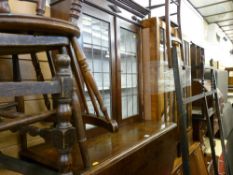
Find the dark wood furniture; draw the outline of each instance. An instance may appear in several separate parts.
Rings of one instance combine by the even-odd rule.
[[[172,124],[173,128],[169,136],[155,128],[165,126],[164,130],[170,130],[165,121],[163,125],[160,121],[155,121],[153,123],[141,121],[147,117],[144,112],[143,85],[143,69],[146,69],[142,65],[142,37],[140,21],[144,15],[138,15],[148,11],[140,7],[130,0],[122,1],[103,0],[103,1],[88,0],[83,2],[82,14],[79,19],[78,25],[83,33],[79,41],[84,51],[100,92],[106,95],[104,101],[111,104],[108,108],[110,116],[118,121],[120,127],[118,133],[104,133],[103,135],[99,133],[87,140],[87,145],[92,165],[90,169],[84,170],[82,174],[152,174],[155,172],[162,174],[170,172],[173,158],[176,153],[176,145],[170,143],[172,147],[167,155],[167,142],[176,142],[175,124]],[[68,20],[68,11],[67,6],[73,1],[65,0],[52,1],[51,7],[53,16]],[[87,128],[87,134],[93,131],[99,131],[98,128],[91,129]],[[102,74],[107,76],[107,82],[97,75]],[[148,139],[146,144],[142,138],[143,132]],[[108,82],[110,85],[104,87],[100,84]],[[106,65],[103,70],[100,65],[98,68],[98,63]],[[151,107],[155,110],[159,107],[155,104]],[[95,107],[93,106],[91,112],[95,114]],[[145,131],[151,131],[149,138]],[[76,170],[80,166],[77,159]],[[84,95],[88,96],[84,86]],[[85,110],[82,110],[83,115],[86,116]],[[169,160],[165,157],[172,155]],[[129,168],[123,168],[127,164]],[[50,166],[53,164],[51,159]],[[32,151],[35,153],[36,148]],[[165,139],[169,137],[169,141]],[[47,155],[46,151],[43,155]]]
[[[67,6],[69,13],[69,22],[53,18],[49,18],[43,17],[45,1],[38,1],[37,6],[37,16],[15,15],[7,15],[11,12],[6,0],[2,2],[1,10],[4,14],[1,15],[2,22],[0,26],[1,31],[11,33],[2,35],[2,43],[3,47],[0,50],[1,54],[12,54],[14,60],[17,60],[17,54],[30,53],[37,77],[38,81],[44,81],[43,75],[40,69],[36,53],[40,51],[46,51],[52,75],[55,76],[57,71],[53,60],[53,56],[56,52],[64,54],[68,54],[71,59],[71,66],[73,75],[75,82],[74,92],[72,95],[72,122],[76,128],[76,133],[68,132],[67,136],[72,137],[69,139],[65,139],[67,146],[72,146],[73,142],[78,141],[80,147],[81,153],[85,168],[90,166],[89,160],[85,145],[86,139],[83,123],[82,115],[86,124],[87,123],[103,127],[116,132],[118,128],[116,121],[111,119],[109,115],[101,94],[98,89],[92,74],[89,69],[85,55],[78,43],[77,38],[80,34],[80,29],[76,26],[82,6],[81,1],[77,0],[72,2]],[[33,135],[42,135],[45,133],[33,127],[28,127],[21,132],[22,147],[21,156],[25,158],[28,154],[27,141],[26,133]],[[85,93],[88,93],[91,102],[94,107],[94,113],[92,116],[88,108]],[[20,81],[20,76],[18,72],[17,61],[14,61],[15,69],[15,81]],[[48,96],[44,93],[44,102],[49,110],[51,107]],[[71,149],[66,148],[66,144],[56,143],[59,148],[68,151]],[[57,166],[64,171],[70,171],[69,167]],[[69,162],[69,159],[64,152],[63,155],[66,160],[60,159],[61,162],[65,161]],[[16,96],[16,100],[23,106],[21,97]],[[85,116],[81,114],[80,106],[85,112]],[[53,103],[54,108],[57,104],[56,99]],[[36,157],[32,157],[37,161],[42,162]],[[67,117],[67,122],[70,121],[71,117]],[[14,50],[8,48],[14,46]],[[56,94],[52,98],[57,99]],[[68,125],[63,126],[69,128],[69,124]],[[19,110],[23,110],[22,106]],[[87,90],[84,92],[85,87]],[[62,120],[61,122],[66,122]]]
[[[179,119],[183,117],[178,112],[178,107],[183,105],[179,103],[177,108],[175,93],[174,74],[173,70],[178,68],[173,67],[174,60],[173,62],[171,55],[172,54],[171,47],[171,38],[178,41],[182,41],[182,37],[179,34],[179,26],[176,24],[171,22],[169,18],[170,14],[169,13],[170,8],[169,7],[170,1],[165,1],[166,3],[161,5],[165,5],[166,13],[165,18],[157,19],[159,18],[153,18],[146,20],[142,21],[143,29],[143,41],[144,43],[143,48],[145,52],[143,52],[144,56],[143,64],[145,68],[144,71],[144,86],[145,110],[146,116],[150,119],[157,120],[172,121],[178,123],[178,128],[182,128],[178,134],[178,139],[180,138],[184,139],[181,130],[186,126],[184,135],[187,135],[190,146],[192,143],[191,111],[191,104],[185,105],[186,110],[185,119],[185,124]],[[189,54],[189,43],[184,43],[184,49],[179,48],[179,58],[178,58],[180,65],[178,69],[181,71],[182,77],[182,88],[183,98],[189,97],[191,94],[191,78],[190,66],[191,64]],[[181,150],[178,143],[177,144],[178,151],[177,157],[180,156]],[[177,1],[175,4],[179,5],[180,1]],[[182,148],[182,152],[187,149]],[[181,57],[182,54],[185,57]],[[152,107],[156,105],[156,108]]]
[[[80,158],[79,150],[77,145],[72,151],[73,163],[73,171],[78,174],[81,173],[86,175],[90,174],[119,175],[119,174],[126,175],[134,174],[136,175],[155,174],[170,174],[174,159],[176,156],[176,124],[170,123],[165,124],[154,121],[146,121],[144,122],[138,122],[119,128],[119,131],[115,133],[107,133],[88,139],[86,144],[88,152],[90,156],[91,167],[89,169],[83,170],[83,164]],[[33,157],[38,157],[42,159],[46,156],[46,160],[51,168],[57,169],[57,164],[54,158],[58,156],[56,150],[51,151],[51,147],[45,144],[41,150],[41,146],[32,148],[34,149],[28,152],[28,156]]]
[[[196,97],[195,103],[192,104],[201,112],[201,117],[197,118],[195,123],[198,127],[198,121],[200,126],[206,126],[207,132],[202,132],[206,129],[204,127],[197,137],[202,141],[203,134],[208,135],[211,151],[211,157],[213,164],[214,173],[217,174],[218,172],[217,158],[215,152],[215,139],[214,141],[215,133],[215,129],[219,130],[221,145],[224,155],[224,159],[226,160],[225,144],[224,139],[222,124],[221,113],[220,109],[221,107],[219,96],[216,83],[216,71],[214,67],[209,67],[205,66],[204,49],[199,47],[192,43],[192,54],[191,56],[193,61],[198,63],[193,65],[193,69],[198,71],[192,71],[194,78],[192,79],[193,85],[192,87],[193,93]],[[200,131],[200,127],[194,128],[197,129],[196,133],[198,133],[198,129]],[[207,125],[203,125],[203,121],[205,121]],[[194,118],[198,115],[193,115]],[[227,170],[229,169],[225,168],[227,172]],[[213,66],[213,62],[212,64],[211,66]]]
[[[149,11],[133,2],[128,0],[124,1],[109,1],[105,0],[101,1],[88,0],[83,2],[82,12],[78,24],[82,32],[80,39],[80,44],[86,54],[88,64],[96,82],[98,88],[103,97],[104,104],[106,104],[110,117],[118,122],[119,125],[124,125],[125,123],[129,123],[140,120],[144,117],[143,112],[142,85],[143,81],[142,72],[141,30],[140,21]],[[70,0],[56,0],[51,2],[51,15],[54,17],[68,20],[69,15],[67,6],[73,1]],[[87,100],[90,115],[97,113],[94,105],[89,103],[91,99],[84,86],[84,93]],[[84,123],[88,114],[83,107],[82,111],[84,118]],[[115,12],[113,7],[116,2],[116,7],[119,11]],[[134,7],[134,9],[129,10],[129,7]]]
[[[144,97],[144,106],[145,116],[147,120],[168,121],[173,121],[173,122],[177,121],[175,114],[174,95],[173,90],[174,92],[174,86],[172,72],[172,68],[170,67],[170,63],[167,56],[166,49],[166,41],[165,36],[166,28],[165,23],[162,19],[156,18],[147,19],[142,21],[143,31],[143,58],[144,56],[143,63],[144,71],[143,75],[144,75],[143,79],[144,93],[143,91]],[[172,28],[171,32],[174,37],[176,34],[176,29]],[[148,43],[150,43],[150,47],[148,47]]]
[[[101,103],[101,97],[95,87],[94,81],[87,68],[84,56],[77,43],[76,39],[80,34],[79,28],[71,23],[61,20],[43,17],[45,6],[45,1],[32,1],[37,3],[37,16],[21,15],[11,14],[10,8],[7,1],[1,1],[0,6],[0,32],[0,55],[12,55],[13,71],[13,82],[1,82],[1,92],[0,96],[4,97],[9,96],[15,96],[16,103],[1,106],[1,117],[6,118],[0,125],[0,131],[7,130],[20,131],[21,149],[21,155],[25,154],[28,150],[27,143],[27,138],[26,134],[33,136],[41,136],[48,144],[52,144],[58,151],[59,155],[56,159],[59,165],[58,170],[60,174],[73,174],[70,168],[71,164],[70,151],[77,139],[80,145],[81,155],[85,165],[88,166],[88,157],[85,151],[85,136],[82,119],[79,112],[79,102],[77,98],[77,91],[73,91],[73,82],[71,72],[69,68],[74,66],[75,59],[71,51],[70,41],[72,44],[73,48],[78,60],[83,68],[85,78],[87,86],[91,88],[99,101],[102,110],[105,115],[106,123],[110,123],[106,111]],[[32,95],[43,94],[48,111],[43,112],[35,115],[27,115],[23,114],[24,111],[23,96]],[[18,54],[30,54],[36,73],[38,82],[21,82],[19,61]],[[50,65],[51,73],[53,77],[52,82],[45,82],[38,61],[37,52],[46,51]],[[80,8],[80,1],[74,1],[71,7],[71,21],[74,23],[79,16]],[[48,118],[54,123],[51,128],[39,128],[29,125],[37,122],[42,121]],[[5,163],[6,167],[15,170],[20,171],[24,174],[35,174],[25,168],[18,170],[18,165],[9,165],[8,162],[15,163],[9,157],[8,161],[3,161],[2,164]],[[17,112],[12,113],[6,110],[15,105],[17,103]],[[52,94],[53,98],[53,108],[51,105],[47,94]],[[56,51],[55,57],[51,55],[50,51]],[[75,129],[71,124],[71,117],[73,123],[76,127]],[[73,71],[77,76],[77,71],[73,67]],[[68,55],[64,49],[67,49]]]
[[[211,87],[211,79],[205,79],[206,75],[204,71],[205,57],[203,48],[193,43],[191,45],[191,52],[192,72],[192,93],[193,95],[197,95],[203,92],[203,89],[205,92],[209,92],[212,90]],[[192,103],[192,109],[193,107],[192,114],[192,115],[193,137],[194,141],[198,141],[204,144],[204,142],[203,138],[206,136],[207,132],[206,119],[203,115],[204,106],[203,108],[203,102],[201,99]],[[213,97],[209,96],[208,98],[207,96],[209,109],[209,114],[211,117],[212,126],[213,126],[214,118],[215,111],[213,107]]]
[[[27,132],[32,136],[39,135],[58,150],[59,154],[57,161],[59,162],[59,174],[63,174],[72,173],[70,167],[71,162],[70,158],[70,151],[76,139],[76,133],[75,128],[71,125],[70,120],[72,113],[71,109],[72,97],[73,82],[69,68],[70,64],[70,59],[68,55],[64,54],[57,54],[54,60],[54,64],[56,72],[51,81],[39,81],[35,82],[29,81],[22,82],[20,78],[20,69],[18,57],[18,54],[29,53],[35,54],[35,52],[62,47],[64,45],[68,44],[68,40],[64,37],[58,37],[67,32],[71,34],[79,34],[79,29],[69,24],[59,20],[54,20],[52,26],[49,18],[14,15],[13,14],[9,15],[10,11],[7,5],[7,1],[3,1],[0,7],[0,12],[7,12],[0,14],[0,31],[2,32],[0,36],[0,55],[12,55],[14,82],[0,82],[0,97],[7,97],[11,96],[16,97],[18,112],[7,111],[13,104],[8,104],[1,106],[1,114],[2,120],[0,124],[0,131],[10,130],[14,132],[18,131],[22,133]],[[35,95],[37,94],[54,94],[54,108],[34,115],[27,115],[23,113],[22,96]],[[25,163],[19,163],[13,159],[3,155],[1,155],[1,164],[7,168],[26,174],[34,174],[33,171],[37,171],[42,167],[32,166]],[[54,127],[48,128],[38,128],[30,124],[42,121],[51,117],[55,122],[56,120]],[[48,30],[49,29],[53,30],[58,36],[45,36],[51,34]],[[32,31],[45,34],[43,35],[32,33]],[[20,169],[18,165],[25,166]],[[43,172],[50,174],[47,172],[42,170]],[[37,174],[40,172],[34,172]],[[25,145],[21,148],[23,149]]]
[[[195,143],[191,145],[189,149],[190,163],[191,174],[194,175],[198,174],[201,175],[207,175],[209,174],[207,168],[204,157],[201,147],[199,143],[195,142]],[[182,168],[182,159],[180,158],[178,159],[176,159],[176,161],[174,163],[173,169],[171,174],[174,175],[183,175]]]
[[[194,142],[195,141],[198,141],[202,143],[204,146],[204,137],[206,137],[207,133],[206,118],[203,114],[202,101],[200,100],[193,103],[192,116],[193,137]],[[208,97],[209,113],[209,114],[211,117],[212,128],[214,128],[214,120],[215,110],[213,106],[213,99],[212,97]],[[201,81],[195,80],[192,84],[193,95],[196,95],[201,93],[203,88],[201,84]],[[206,82],[204,88],[205,88],[205,92],[210,92],[211,90],[211,85]],[[215,127],[214,134],[216,134],[217,130]]]

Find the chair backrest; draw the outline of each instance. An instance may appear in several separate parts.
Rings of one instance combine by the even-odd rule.
[[[71,22],[75,25],[77,25],[77,21],[79,18],[81,11],[82,4],[83,0],[72,0],[71,4],[70,5],[69,10],[70,22]],[[45,15],[46,5],[47,0],[18,0],[21,1],[26,1],[34,3],[36,3],[36,15],[41,16]],[[8,0],[1,0],[0,3],[0,13],[11,13],[11,9],[9,5]]]
[[[19,0],[21,1],[25,1],[32,2],[37,4],[36,10],[36,14],[40,16],[43,16],[45,12],[46,6],[46,0]],[[0,13],[11,13],[11,10],[9,5],[8,0],[2,0],[4,1],[0,1]]]

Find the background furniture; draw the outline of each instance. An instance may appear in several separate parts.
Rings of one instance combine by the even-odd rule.
[[[82,32],[79,42],[87,58],[87,62],[96,82],[96,85],[103,97],[103,102],[107,108],[110,118],[117,121],[121,125],[141,120],[143,116],[142,109],[142,75],[141,54],[142,52],[140,44],[141,37],[139,21],[144,16],[149,13],[149,11],[133,2],[129,1],[120,2],[116,1],[113,3],[109,1],[105,1],[97,2],[93,0],[83,2],[82,12],[78,24]],[[56,0],[51,2],[51,13],[53,17],[69,20],[69,10],[67,7],[73,2],[69,0]],[[87,106],[89,109],[89,113],[82,107],[82,111],[84,118],[84,122],[87,122],[86,117],[97,113],[95,107],[91,102],[91,97],[88,93],[88,89],[83,87],[85,97],[87,100]],[[115,3],[119,5],[115,8],[120,8],[120,12],[116,12],[111,8]],[[132,6],[136,9],[131,11],[127,8]],[[132,15],[136,19],[132,19]]]
[[[190,146],[189,151],[190,164],[191,174],[209,175],[206,165],[204,156],[202,151],[201,146],[199,143],[196,142]],[[174,163],[173,169],[171,174],[174,175],[183,175],[182,166],[182,162],[181,158],[177,159],[176,159]]]
[[[100,128],[93,128],[87,126],[87,133],[91,136],[87,140],[87,146],[92,166],[83,172],[85,174],[91,173],[100,174],[117,174],[121,173],[126,174],[153,174],[155,171],[161,174],[169,173],[171,169],[173,160],[176,153],[176,144],[171,144],[176,142],[176,124],[167,122],[155,121],[150,121],[146,122],[142,120],[148,116],[144,113],[143,84],[143,69],[145,69],[142,65],[142,52],[141,48],[143,36],[142,38],[140,21],[149,11],[139,6],[132,1],[128,0],[125,1],[107,0],[102,1],[88,0],[83,2],[82,14],[78,22],[83,34],[79,40],[80,44],[83,48],[84,52],[87,56],[87,60],[91,70],[97,83],[97,87],[104,96],[104,104],[109,104],[107,107],[111,118],[117,120],[120,126],[118,133],[102,133]],[[51,7],[53,16],[68,20],[68,11],[67,7],[72,1],[67,0],[63,1],[52,1]],[[91,114],[95,113],[95,107],[90,103],[90,98],[86,100]],[[168,158],[167,147],[164,143],[169,136],[169,145],[173,145],[169,149],[171,157]],[[85,123],[86,113],[85,108],[82,111]],[[78,164],[74,168],[80,167],[79,160],[74,161]],[[84,85],[84,95],[88,96]],[[153,105],[152,108],[157,109],[158,105]],[[123,169],[127,165],[132,168]],[[160,166],[154,166],[160,162]],[[135,159],[139,161],[131,161]],[[148,156],[152,159],[147,159]]]

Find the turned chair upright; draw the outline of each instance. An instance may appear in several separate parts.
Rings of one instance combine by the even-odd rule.
[[[44,79],[38,59],[37,53],[42,51],[46,52],[52,76],[57,77],[56,63],[54,61],[52,53],[57,50],[59,54],[67,54],[70,58],[72,71],[77,87],[73,88],[72,101],[72,108],[73,112],[72,117],[72,121],[76,129],[77,139],[80,147],[82,159],[86,168],[90,166],[89,160],[85,145],[86,139],[83,123],[83,116],[85,122],[107,128],[112,131],[117,131],[118,126],[116,122],[110,118],[104,105],[103,100],[88,66],[85,55],[78,43],[77,39],[80,35],[80,31],[77,25],[77,21],[79,18],[81,12],[82,2],[81,0],[73,0],[70,6],[70,21],[66,21],[53,18],[44,17],[46,4],[46,0],[22,0],[37,3],[36,11],[36,15],[19,15],[11,13],[11,11],[7,0],[2,0],[0,3],[0,55],[12,55],[13,71],[13,80],[19,83],[22,79],[20,74],[19,59],[18,54],[30,54],[31,58],[36,74],[38,81],[43,82]],[[22,145],[21,150],[27,150],[27,139],[25,132],[34,135],[43,135],[37,130],[31,127],[27,127],[20,132]],[[17,112],[24,112],[24,94],[16,94],[15,99],[16,103],[12,104],[13,107],[17,103]],[[85,97],[83,87],[83,82],[86,86],[95,111],[95,115],[90,114]],[[63,159],[61,154],[60,161],[63,166],[59,166],[62,173],[69,172],[71,169],[68,162],[70,162],[69,158]],[[70,143],[69,148],[60,147],[60,145],[56,145],[60,150],[70,150],[75,139],[65,139],[69,136],[62,136],[63,141]],[[70,123],[70,117],[62,118],[59,114],[55,123],[58,126],[63,123]],[[51,107],[49,98],[47,93],[43,93],[45,104],[48,110],[52,110]],[[80,114],[80,103],[84,108],[85,113]],[[59,106],[57,100],[54,100],[53,104],[53,108]],[[71,125],[64,125],[69,129]],[[103,116],[101,116],[99,109],[102,111]],[[66,92],[66,90],[62,88],[62,90]],[[12,105],[10,103],[7,108]],[[6,116],[6,112],[2,112]],[[4,111],[4,106],[1,110]],[[69,152],[66,153],[68,157]],[[55,94],[55,99],[57,99]]]
[[[20,15],[11,13],[10,7],[7,0],[2,0],[0,4],[0,55],[12,55],[13,71],[13,82],[0,82],[0,97],[6,97],[10,96],[15,97],[16,103],[9,104],[0,106],[0,116],[5,119],[0,124],[0,131],[8,130],[19,131],[21,136],[21,141],[22,149],[27,149],[26,134],[27,133],[33,136],[38,135],[57,148],[59,154],[58,159],[60,174],[73,174],[71,168],[71,157],[70,152],[77,139],[79,142],[83,159],[85,166],[89,166],[88,157],[85,151],[84,143],[86,139],[81,114],[77,113],[72,113],[72,100],[74,97],[73,104],[73,111],[79,110],[79,107],[76,96],[76,92],[73,92],[73,82],[71,72],[69,69],[70,65],[70,58],[74,59],[72,55],[68,55],[63,49],[70,48],[70,42],[74,43],[74,50],[77,50],[76,41],[73,39],[80,35],[79,28],[71,23],[61,20],[52,18],[44,17],[46,0],[25,0],[32,2],[37,3],[36,15]],[[24,101],[23,97],[29,95],[36,95],[43,94],[48,111],[35,115],[29,115],[24,114]],[[30,54],[37,77],[37,82],[23,82],[21,76],[20,66],[19,61],[19,54]],[[38,61],[37,52],[46,51],[50,68],[53,79],[49,82],[45,81]],[[53,128],[42,129],[29,125],[46,119],[51,117],[55,124]],[[80,1],[73,1],[71,9],[71,21],[74,22],[78,19],[80,10]],[[53,94],[54,99],[53,108],[52,108],[47,94]],[[17,112],[11,113],[5,110],[13,106],[17,106]],[[7,168],[21,171],[14,165],[10,166],[6,165]],[[56,54],[56,58],[52,57],[50,51],[57,51],[60,53]],[[72,127],[71,120],[73,116],[76,128]],[[22,168],[23,174],[30,174],[29,171]],[[0,163],[4,165],[5,162]],[[73,65],[73,60],[71,62]]]

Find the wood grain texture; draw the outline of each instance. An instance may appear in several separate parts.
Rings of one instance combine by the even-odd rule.
[[[61,91],[61,87],[58,81],[53,81],[49,82],[10,82],[0,83],[0,87],[1,91],[0,92],[0,96],[4,97],[13,96],[23,96],[37,94],[51,94],[60,93]]]
[[[0,137],[0,151],[11,156],[17,157],[18,155],[19,149],[18,134],[8,131],[4,131],[6,132],[1,132]],[[27,114],[31,114],[47,110],[44,105],[44,101],[42,100],[42,96],[38,96],[27,96],[25,99],[25,106]],[[9,81],[13,79],[12,70],[12,65],[11,56],[1,55],[0,58],[0,81]],[[29,14],[35,14],[35,4],[27,2],[21,2],[17,0],[9,0],[9,2],[12,12],[18,14],[26,13]],[[29,55],[19,55],[20,65],[27,73],[22,76],[22,80],[29,80],[33,81],[36,80],[35,74],[32,68],[31,59]],[[47,65],[47,59],[45,53],[40,53],[38,54],[43,74],[46,80],[51,80],[51,75]],[[28,146],[36,145],[43,142],[42,138],[36,137],[28,137]],[[5,97],[0,99],[0,103],[4,103],[14,101],[14,97]],[[9,175],[18,175],[18,173],[11,172],[0,168],[0,174]],[[46,16],[50,16],[50,10],[47,6]],[[45,127],[45,124],[37,124],[41,127]]]
[[[36,31],[39,33],[49,34],[53,35],[70,36],[79,36],[80,34],[79,27],[75,26],[68,22],[61,20],[58,19],[45,17],[25,15],[20,15],[10,14],[12,15],[5,14],[1,14],[0,23],[0,27],[1,31],[6,32],[17,32],[21,31],[23,34],[24,32],[28,33],[28,29],[31,29],[32,31]],[[16,27],[17,24],[17,29]]]
[[[191,174],[194,175],[209,175],[209,173],[208,173],[205,161],[204,156],[199,143],[195,142],[197,143],[192,144],[189,149],[190,158],[190,164]],[[174,162],[173,169],[171,175],[183,175],[182,168],[182,160],[181,158],[177,158]]]
[[[11,8],[11,12],[17,14],[28,14],[35,15],[36,13],[36,4],[28,2],[24,2],[16,0],[9,0],[9,4]],[[50,9],[47,5],[46,8],[44,16],[45,16],[49,17],[50,15]]]
[[[161,82],[160,84],[158,80],[162,80],[164,79],[163,74],[164,68],[163,70],[164,65],[163,64],[164,60],[161,58],[160,43],[160,26],[161,21],[157,18],[151,18],[153,19],[149,19],[142,21],[143,29],[144,30],[148,30],[149,34],[148,36],[145,32],[144,35],[143,41],[144,41],[143,45],[147,47],[143,47],[143,54],[144,74],[145,79],[144,84],[144,94],[145,112],[145,119],[160,121],[164,112],[164,93],[158,90],[162,88],[161,86],[160,88]],[[148,44],[149,42],[149,46],[148,48]]]
[[[87,147],[92,164],[91,168],[81,172],[84,174],[90,174],[119,175],[138,174],[136,175],[152,174],[156,171],[159,174],[169,174],[171,171],[172,165],[176,155],[176,125],[171,123],[166,125],[153,121],[149,121],[145,122],[140,122],[125,126],[119,129],[119,131],[115,133],[106,133],[87,140]],[[56,168],[57,166],[56,162],[57,152],[48,145],[44,144],[31,148],[29,153],[25,156],[30,157],[38,157],[37,161],[48,165],[51,167]],[[83,168],[80,158],[78,147],[73,148],[73,170],[78,174]],[[44,157],[44,156],[46,156],[46,162]],[[127,165],[127,168],[124,166]]]

